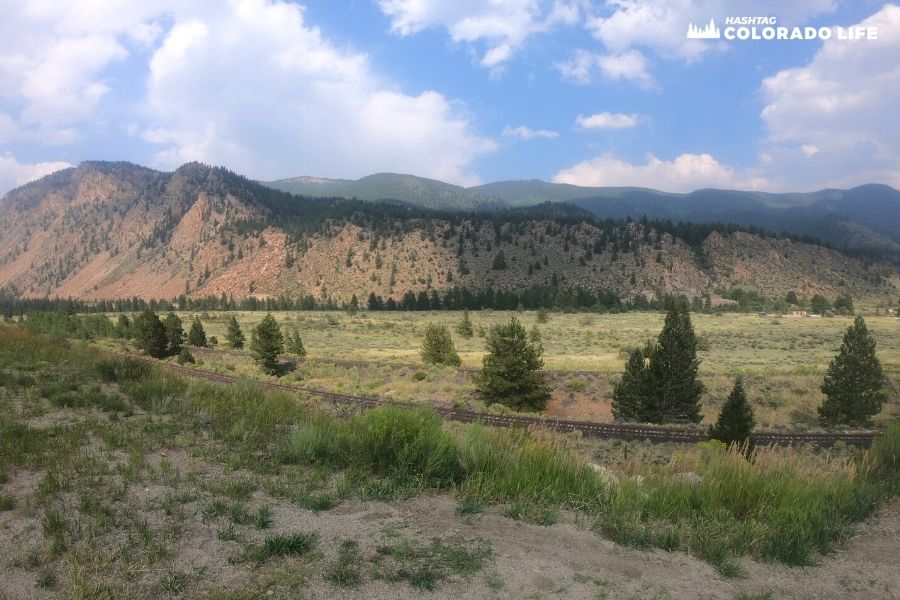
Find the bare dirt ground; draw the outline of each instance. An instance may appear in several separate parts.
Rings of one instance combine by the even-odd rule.
[[[602,538],[574,514],[562,514],[561,522],[548,527],[532,525],[500,516],[494,507],[475,515],[458,516],[456,500],[445,495],[390,502],[348,500],[327,511],[315,512],[257,490],[245,500],[250,511],[266,503],[271,509],[271,525],[266,529],[240,528],[239,539],[223,541],[220,532],[227,519],[200,519],[206,497],[201,490],[222,473],[218,466],[175,449],[146,457],[151,468],[166,460],[180,477],[134,484],[117,504],[130,507],[154,529],[163,529],[177,519],[182,529],[163,561],[134,571],[126,585],[132,597],[372,599],[430,598],[479,599],[721,598],[897,598],[900,580],[900,499],[885,504],[872,519],[860,525],[843,550],[821,559],[815,567],[799,568],[741,560],[746,576],[735,579],[725,578],[709,565],[683,553],[627,549]],[[39,570],[28,564],[28,549],[42,549],[41,517],[28,500],[38,487],[42,474],[20,470],[3,485],[3,493],[16,498],[16,506],[0,515],[0,597],[15,599],[67,597],[107,597],[99,586],[75,594],[70,584],[84,567],[70,563],[56,566],[57,589],[41,589],[35,585]],[[434,539],[480,545],[491,550],[480,571],[468,576],[453,574],[430,591],[371,576],[379,546],[398,540],[412,540],[426,545]],[[319,542],[315,554],[260,566],[234,559],[248,543],[261,542],[266,535],[298,531],[318,532]],[[359,546],[361,582],[350,589],[328,582],[323,575],[344,540],[354,540]],[[165,515],[159,508],[165,496],[189,491],[175,517]],[[122,543],[122,533],[114,530],[95,551],[98,557]],[[121,577],[101,567],[99,571],[115,578]],[[178,585],[165,584],[177,573]]]

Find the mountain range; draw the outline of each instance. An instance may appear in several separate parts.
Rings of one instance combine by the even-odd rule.
[[[791,236],[778,236],[745,227],[686,224],[640,219],[597,219],[588,210],[592,198],[641,206],[632,194],[661,201],[715,204],[712,190],[679,196],[628,188],[576,199],[583,189],[538,182],[501,183],[467,189],[409,176],[378,175],[353,182],[302,178],[292,180],[306,195],[277,190],[223,169],[191,162],[170,173],[121,162],[85,162],[9,192],[0,201],[0,292],[17,297],[140,298],[172,299],[182,294],[194,297],[311,297],[340,303],[374,294],[386,299],[463,287],[472,290],[519,291],[538,288],[611,295],[626,301],[657,300],[672,292],[723,304],[742,290],[768,298],[783,298],[790,290],[807,299],[816,293],[832,298],[845,294],[869,303],[895,303],[899,286],[896,265],[869,257],[864,259]],[[855,197],[888,209],[898,192],[886,187],[868,187],[827,195],[767,195],[728,191],[749,206],[771,206],[773,210],[825,210],[821,202],[846,213],[841,222],[870,234],[867,209],[851,206]],[[888,231],[895,213],[881,220]],[[356,199],[339,198],[353,188]],[[361,198],[381,198],[394,202],[372,202]]]
[[[638,187],[586,187],[533,180],[503,181],[466,188],[434,180],[405,175],[381,173],[354,180],[339,180],[310,177],[299,177],[263,183],[277,189],[309,196],[338,196],[368,200],[391,200],[424,207],[465,210],[493,210],[504,207],[528,206],[545,202],[565,202],[586,209],[599,218],[647,218],[700,223],[723,222],[812,237],[842,249],[900,261],[900,191],[886,185],[868,184],[847,190],[829,189],[806,193],[778,193],[709,189],[679,194]]]

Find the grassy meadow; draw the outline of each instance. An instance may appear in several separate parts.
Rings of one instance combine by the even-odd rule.
[[[459,585],[481,598],[516,582],[516,563],[495,558],[494,546],[523,530],[514,527],[490,539],[451,533],[458,530],[478,532],[477,520],[494,518],[546,527],[562,521],[630,547],[684,551],[714,566],[726,578],[744,576],[743,557],[795,565],[809,565],[842,543],[860,521],[900,488],[900,429],[893,425],[871,450],[790,448],[762,449],[752,462],[714,442],[649,452],[643,444],[609,444],[541,432],[496,430],[477,425],[443,423],[426,408],[385,407],[362,413],[331,408],[302,396],[269,392],[248,379],[228,387],[186,380],[142,362],[104,356],[89,342],[60,343],[18,327],[0,326],[0,556],[0,580],[12,598],[25,588],[43,596],[82,598],[173,597],[243,598],[304,596],[314,589],[318,598],[348,588],[374,589],[395,598],[399,586],[417,593]],[[435,509],[449,498],[457,506],[437,524]],[[415,510],[434,529],[408,523]],[[422,498],[398,514],[391,505]]]
[[[484,311],[470,313],[477,335],[468,339],[452,333],[465,369],[461,370],[421,366],[419,356],[423,327],[428,323],[447,324],[452,332],[462,313],[441,311],[437,312],[361,312],[355,315],[338,312],[304,312],[274,313],[275,318],[285,326],[298,328],[309,356],[282,380],[339,392],[385,396],[410,402],[433,401],[478,408],[468,368],[479,368],[484,351],[483,331],[516,315],[528,329],[538,326],[545,351],[544,358],[555,388],[548,415],[604,421],[611,420],[610,404],[613,386],[622,372],[628,350],[655,340],[663,324],[664,314],[651,312],[597,315],[551,313],[548,323],[538,324],[535,311],[523,313]],[[701,377],[707,388],[703,410],[706,423],[715,419],[737,373],[744,376],[760,427],[814,428],[817,424],[816,410],[823,398],[819,388],[827,365],[838,349],[844,332],[851,323],[852,317],[798,318],[733,314],[692,314],[693,323],[701,342]],[[232,313],[180,313],[187,329],[191,319],[200,315],[208,336],[217,336],[221,345],[208,351],[195,352],[205,368],[255,377],[263,376],[246,352],[232,353],[223,348],[226,322],[234,313],[247,336],[264,313],[242,312]],[[878,354],[890,383],[891,398],[877,421],[883,424],[900,416],[900,319],[874,315],[865,318],[878,344]],[[114,341],[103,342],[113,348]]]

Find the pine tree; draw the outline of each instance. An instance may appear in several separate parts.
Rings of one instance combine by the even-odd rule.
[[[471,321],[470,316],[469,310],[465,310],[463,314],[462,320],[457,324],[456,331],[460,336],[467,338],[472,338],[474,335],[474,329]]]
[[[124,314],[119,314],[116,329],[116,333],[118,337],[122,338],[127,339],[131,337],[131,322],[128,317],[128,316]]]
[[[168,345],[166,327],[154,311],[147,309],[134,320],[133,328],[135,332],[135,338],[139,348],[151,356],[157,358],[161,358],[166,356]]]
[[[287,351],[300,357],[305,357],[307,354],[298,329],[294,326],[291,331],[285,334],[285,339]]]
[[[543,362],[541,358],[542,350],[528,341],[525,329],[514,316],[508,323],[492,326],[487,338],[487,346],[488,354],[484,357],[482,370],[475,376],[475,384],[478,391],[487,403],[500,403],[516,409],[542,410],[550,399],[550,388],[542,372]]]
[[[175,313],[171,312],[166,315],[164,323],[167,341],[167,353],[170,355],[177,355],[183,347],[185,336],[182,321]]]
[[[871,426],[872,419],[881,409],[886,399],[885,379],[880,362],[876,356],[876,341],[870,336],[863,317],[857,317],[845,334],[838,354],[830,363],[821,388],[826,397],[819,410],[819,420],[825,426],[845,425],[855,427]]]
[[[535,345],[540,347],[542,340],[542,336],[538,327],[536,323],[529,332],[529,341]]]
[[[206,335],[201,321],[199,317],[195,317],[191,325],[188,335],[188,344],[195,347],[207,347],[208,345]]]
[[[231,316],[226,333],[226,339],[230,347],[234,349],[241,349],[244,345],[245,337],[236,318]]]
[[[282,334],[277,322],[271,314],[267,314],[252,331],[249,349],[251,354],[266,373],[276,374],[278,367],[278,355],[284,351],[284,342]]]
[[[737,444],[744,448],[749,452],[752,446],[752,433],[755,423],[753,411],[746,395],[742,379],[738,376],[734,383],[734,387],[723,405],[716,424],[710,427],[709,433],[710,438],[718,440],[728,445]]]
[[[650,396],[649,381],[649,375],[644,356],[640,349],[635,349],[630,354],[625,371],[620,381],[614,388],[612,406],[612,412],[615,420],[630,421],[642,421],[647,420],[646,407]]]
[[[650,395],[646,407],[645,418],[653,423],[684,422],[698,423],[703,419],[700,410],[700,399],[705,387],[698,379],[699,360],[696,355],[697,342],[686,304],[682,299],[672,301],[656,345],[651,353],[648,370]]]
[[[446,325],[429,324],[425,328],[423,340],[423,344],[420,355],[423,361],[429,364],[456,366],[461,365],[461,360],[456,350],[450,333]]]

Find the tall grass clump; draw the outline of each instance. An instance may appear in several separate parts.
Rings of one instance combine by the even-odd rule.
[[[701,445],[684,456],[677,456],[669,466],[641,480],[630,479],[615,488],[609,504],[600,509],[597,521],[598,528],[613,539],[624,544],[686,550],[705,559],[726,572],[733,568],[732,557],[748,554],[793,565],[811,564],[815,552],[828,553],[849,531],[850,525],[870,514],[878,498],[877,488],[865,479],[858,477],[855,463],[849,459],[831,459],[813,466],[796,452],[768,448],[758,451],[751,461],[746,460],[741,450],[714,442]]]
[[[306,463],[337,464],[340,460],[340,445],[338,441],[339,424],[333,419],[316,419],[310,418],[291,427],[290,431],[278,441],[277,457],[283,464],[302,464]]]
[[[447,486],[457,481],[461,474],[456,445],[452,436],[443,430],[442,421],[429,409],[409,409],[393,406],[384,406],[369,411],[352,419],[343,426],[339,439],[342,454],[348,464],[365,468],[378,475],[403,480],[415,479],[427,487],[439,488]]]
[[[872,446],[866,453],[863,459],[863,469],[868,478],[874,482],[888,495],[895,495],[900,493],[900,423],[895,422],[888,425],[882,434],[874,441]]]
[[[490,430],[480,425],[464,428],[459,439],[459,454],[464,480],[460,487],[465,496],[491,502],[520,501],[544,505],[565,505],[573,507],[583,507],[600,502],[608,493],[607,487],[588,465],[561,445],[546,441],[523,431]]]

